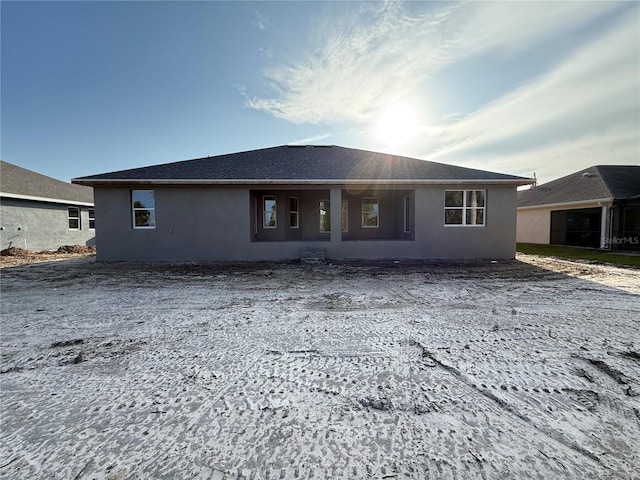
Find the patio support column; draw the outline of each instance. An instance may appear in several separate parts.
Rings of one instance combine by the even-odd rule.
[[[331,232],[330,237],[332,246],[341,243],[341,188],[331,188],[330,193],[330,224]]]
[[[609,209],[607,205],[602,205],[601,209],[601,226],[600,247],[601,249],[610,248],[609,243],[609,239],[607,238],[609,234],[609,230],[608,225],[609,225],[609,221],[608,217]]]

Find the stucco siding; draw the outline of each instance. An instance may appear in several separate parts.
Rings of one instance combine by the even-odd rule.
[[[583,203],[575,202],[567,205],[558,204],[549,206],[543,206],[538,208],[532,207],[522,207],[517,209],[516,236],[517,242],[541,244],[550,244],[551,240],[551,211],[568,211],[580,209],[595,208],[602,208],[603,202],[587,202]],[[610,206],[611,202],[605,205]]]
[[[95,230],[89,228],[89,207],[66,204],[51,203],[3,197],[0,201],[0,236],[1,248],[18,247],[33,251],[48,250],[55,250],[64,245],[93,245],[95,240]],[[69,229],[68,207],[75,206],[80,209],[80,229]]]
[[[532,209],[528,210],[517,210],[517,219],[516,236],[517,242],[540,244],[550,244],[550,209]]]
[[[114,188],[110,189],[95,189],[94,194],[100,218],[97,240],[97,259],[110,261],[117,260],[140,261],[201,261],[229,259],[237,259],[250,240],[249,203],[248,190],[239,188],[155,188],[156,229],[133,229],[130,189]]]
[[[342,235],[333,231],[339,224],[339,209],[334,205],[344,186],[329,188],[324,192],[308,193],[314,205],[321,196],[332,202],[332,231],[328,238],[321,236],[305,241],[289,237],[282,232],[274,233],[279,240],[256,236],[256,222],[260,223],[262,214],[255,190],[248,187],[150,187],[155,193],[156,229],[134,229],[132,225],[131,194],[129,188],[95,188],[95,201],[99,217],[97,239],[97,257],[99,261],[225,261],[287,260],[298,259],[301,248],[312,246],[324,247],[327,258],[338,259],[409,258],[490,258],[505,259],[514,257],[516,216],[515,210],[516,190],[515,186],[475,186],[471,189],[487,189],[486,225],[469,227],[444,226],[444,187],[423,186],[403,187],[403,191],[413,191],[412,204],[415,210],[413,238],[342,240]],[[301,207],[300,225],[309,225],[309,219],[302,217],[312,213]],[[287,219],[286,210],[280,210],[283,201],[278,201],[278,222]],[[290,192],[303,198],[306,193],[292,187]],[[381,222],[389,220],[390,211],[381,207],[387,218],[381,215]],[[349,209],[355,208],[356,197],[349,197]],[[449,186],[445,189],[467,190],[471,187]],[[390,221],[396,230],[402,218]],[[319,228],[315,217],[310,223],[313,228]],[[285,200],[289,196],[288,192],[277,197]],[[382,235],[389,236],[389,231],[384,230]],[[350,222],[356,216],[350,212]]]
[[[416,240],[426,246],[425,256],[429,258],[495,258],[499,259],[514,258],[515,254],[516,194],[516,187],[495,187],[478,185],[471,188],[467,186],[451,186],[435,188],[425,188],[416,191],[416,223],[420,222],[416,232]],[[444,200],[445,190],[457,190],[486,190],[486,215],[485,226],[444,226]]]

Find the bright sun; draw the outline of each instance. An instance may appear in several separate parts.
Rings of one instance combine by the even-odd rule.
[[[418,124],[415,111],[408,105],[404,103],[397,103],[385,109],[381,115],[377,125],[377,137],[390,146],[397,146],[405,143],[413,138],[418,133]]]

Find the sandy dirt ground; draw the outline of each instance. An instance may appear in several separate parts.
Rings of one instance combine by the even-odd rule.
[[[14,255],[0,255],[0,269],[3,268],[12,267],[36,263],[48,262],[66,260],[87,257],[95,257],[95,251],[91,251],[86,253],[70,253],[51,251],[33,252],[20,249],[19,253]],[[76,247],[83,248],[86,247],[72,246],[67,248],[72,249]]]
[[[477,264],[277,265],[168,265],[104,264],[85,258],[5,268],[1,271],[0,477],[10,479],[194,479],[427,479],[636,479],[640,477],[640,271],[529,256],[518,256],[519,261]]]

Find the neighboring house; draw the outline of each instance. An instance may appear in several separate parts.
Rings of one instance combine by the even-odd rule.
[[[93,186],[100,217],[97,238],[97,260],[180,261],[242,261],[298,259],[305,250],[317,248],[331,259],[513,258],[515,253],[516,186],[532,183],[532,179],[335,146],[281,146],[102,174],[74,179],[74,183]]]
[[[640,250],[640,166],[623,166],[604,165],[591,167],[519,193],[517,213],[517,242],[569,245],[620,250]]]
[[[55,250],[64,245],[93,245],[95,239],[93,189],[60,181],[0,160],[0,235],[1,249],[17,247],[33,251],[48,250]]]

